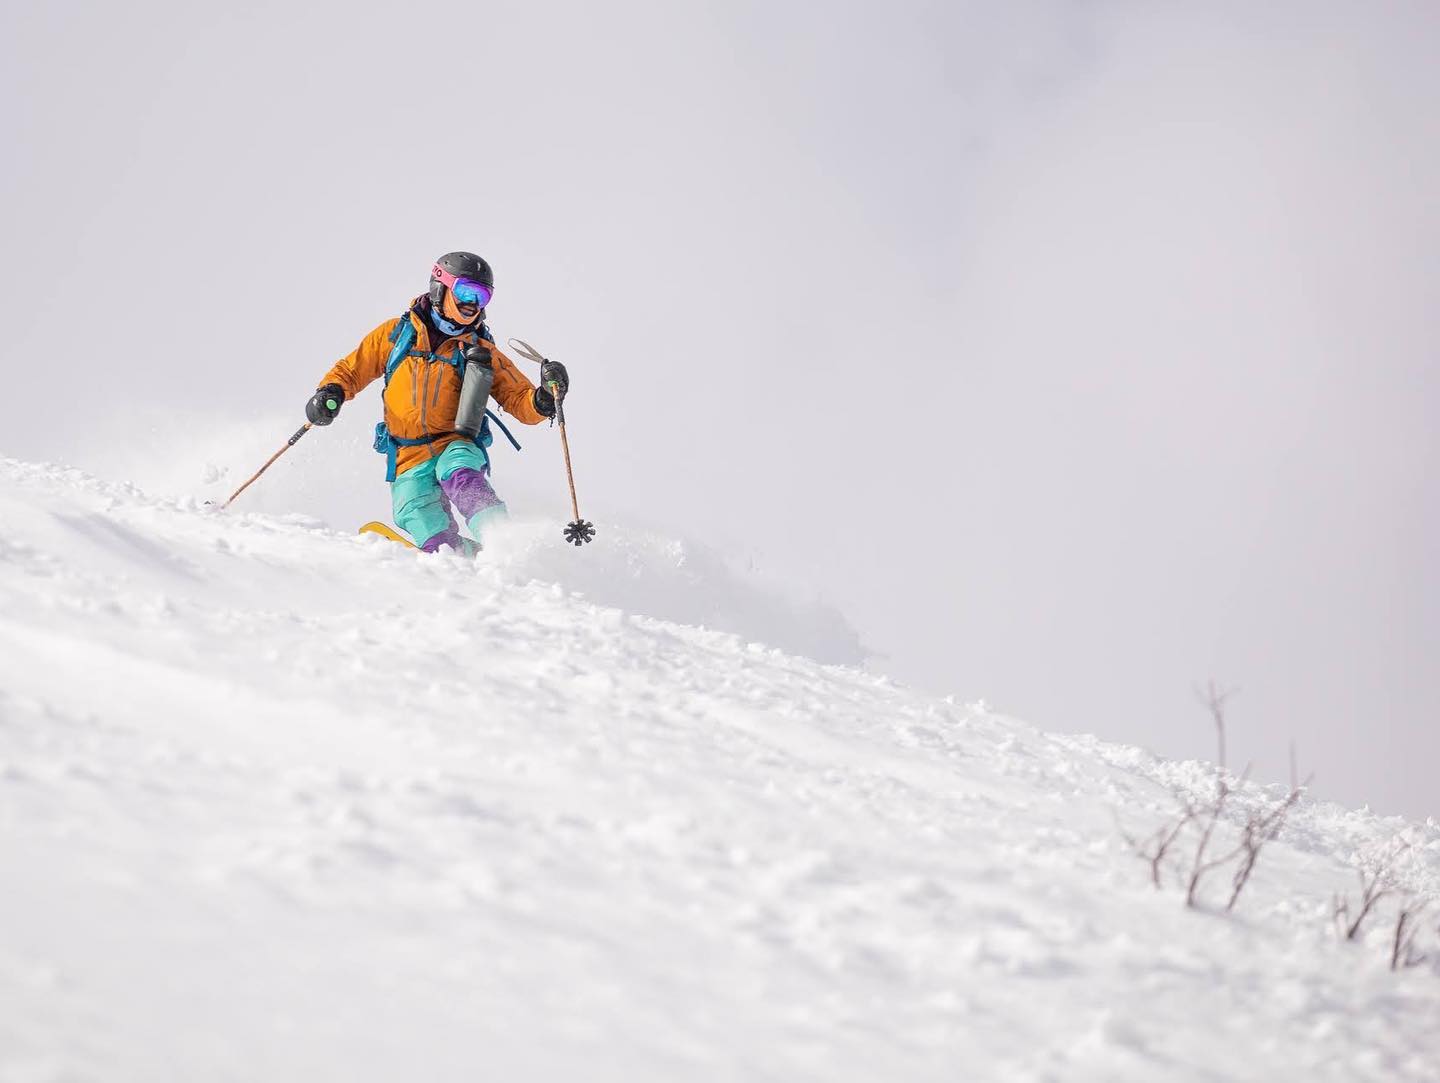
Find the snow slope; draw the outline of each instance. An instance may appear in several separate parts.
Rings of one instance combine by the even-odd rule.
[[[1440,968],[1388,971],[1382,918],[1362,945],[1338,945],[1330,929],[1331,893],[1353,887],[1350,855],[1408,831],[1410,885],[1440,892],[1440,829],[1303,801],[1233,916],[1184,910],[1175,891],[1156,893],[1117,829],[1151,830],[1171,808],[1167,785],[1205,787],[1208,770],[1085,738],[1050,735],[971,706],[929,699],[857,669],[826,665],[761,644],[768,628],[839,651],[854,637],[702,564],[677,577],[664,546],[613,529],[584,552],[564,549],[556,524],[517,527],[475,565],[330,531],[303,519],[215,513],[60,469],[0,460],[0,1080],[760,1080],[1440,1080]],[[661,621],[721,609],[740,635]]]

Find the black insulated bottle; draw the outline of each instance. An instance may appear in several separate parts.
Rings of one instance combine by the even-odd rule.
[[[471,439],[477,439],[484,423],[488,400],[494,377],[491,352],[485,346],[473,345],[464,350],[465,365],[454,430]]]

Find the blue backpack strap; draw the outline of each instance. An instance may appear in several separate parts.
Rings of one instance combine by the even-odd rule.
[[[382,421],[376,424],[373,446],[376,451],[385,455],[387,464],[386,482],[396,481],[398,449],[402,447],[414,447],[429,444],[451,434],[445,433],[437,433],[414,439],[397,437],[391,434],[386,423]]]
[[[426,356],[433,360],[440,360],[452,366],[463,384],[465,364],[460,341],[458,339],[451,355],[445,356],[437,354],[421,355]],[[494,340],[487,325],[482,323],[477,333],[477,341],[482,340],[494,345]]]
[[[396,470],[397,444],[389,432],[387,424],[383,420],[376,425],[373,443],[373,447],[376,452],[386,455],[387,463],[386,482],[393,482],[396,477]]]
[[[418,337],[408,309],[390,333],[389,340],[393,346],[385,366],[384,377],[387,386],[397,367],[408,357],[418,357],[451,365],[463,380],[465,362],[458,341],[452,355],[448,356],[413,349]],[[440,433],[415,439],[399,438],[390,433],[385,421],[376,424],[373,446],[375,451],[386,455],[387,467],[386,482],[394,482],[397,475],[397,457],[399,448],[425,445],[450,434]],[[495,413],[487,409],[485,422],[475,442],[483,448],[488,448],[494,440],[489,428],[489,421],[494,420],[516,451],[521,450],[521,446],[510,431]],[[494,339],[487,324],[482,324],[478,332],[478,338],[493,344]]]
[[[392,349],[387,361],[384,372],[384,381],[387,386],[394,372],[401,362],[411,355],[418,337],[408,309],[402,316],[390,335]]]
[[[463,382],[466,362],[463,356],[460,343],[457,341],[451,355],[430,354],[431,358],[449,365],[454,369],[458,378]]]
[[[485,429],[488,429],[488,421],[493,420],[511,444],[517,451],[522,450],[521,446],[513,435],[500,418],[490,410],[486,409],[486,426],[482,431],[482,435],[488,435]],[[486,441],[487,447],[490,441]]]

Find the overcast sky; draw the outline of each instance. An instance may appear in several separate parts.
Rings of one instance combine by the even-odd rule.
[[[877,654],[875,669],[1064,731],[1088,731],[1180,756],[1211,755],[1212,738],[1191,689],[1209,678],[1233,687],[1231,756],[1278,780],[1292,739],[1321,794],[1394,812],[1440,815],[1440,599],[1436,411],[1440,403],[1440,8],[1432,3],[894,3],[56,4],[6,0],[0,8],[0,204],[6,417],[0,455],[64,460],[145,481],[162,466],[181,489],[217,461],[246,472],[300,422],[302,404],[330,363],[422,289],[436,254],[468,247],[496,267],[495,331],[528,339],[571,367],[574,452],[588,518],[648,525],[715,545],[842,607]],[[373,391],[295,453],[297,510],[333,519],[387,504],[367,435],[379,408]],[[567,515],[551,435],[497,467],[497,484],[520,510]]]

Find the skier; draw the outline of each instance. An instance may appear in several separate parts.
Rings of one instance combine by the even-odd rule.
[[[432,268],[428,292],[415,299],[404,315],[383,322],[326,373],[304,411],[312,425],[330,425],[343,403],[383,376],[383,421],[377,428],[375,450],[386,453],[394,519],[428,553],[445,546],[468,555],[475,553],[488,525],[506,516],[506,508],[489,481],[489,419],[476,436],[455,431],[466,363],[485,365],[494,378],[489,390],[500,406],[519,421],[532,426],[556,415],[556,401],[549,388],[553,383],[562,401],[569,387],[568,373],[561,363],[546,361],[541,368],[541,387],[535,387],[494,343],[484,319],[494,288],[493,271],[484,259],[469,252],[451,252],[439,258]],[[474,541],[462,536],[448,505],[452,503],[466,522]]]

